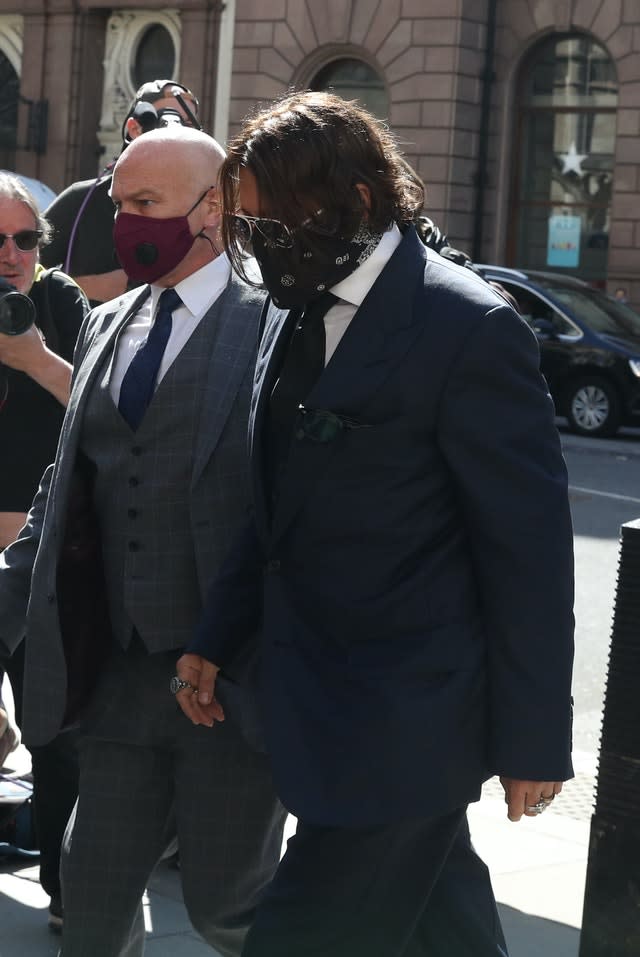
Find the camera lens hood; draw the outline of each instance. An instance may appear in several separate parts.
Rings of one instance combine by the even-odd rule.
[[[8,335],[19,335],[27,331],[35,321],[36,314],[35,306],[29,297],[18,292],[5,280],[0,277],[0,333]]]

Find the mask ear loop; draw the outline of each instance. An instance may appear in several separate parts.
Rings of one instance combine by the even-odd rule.
[[[220,256],[222,254],[223,250],[217,248],[217,247],[213,240],[207,235],[205,231],[208,227],[205,226],[193,239],[202,238],[208,242],[216,256]],[[216,189],[216,186],[210,186],[207,190],[194,205],[187,215],[191,213],[204,198],[211,189]]]

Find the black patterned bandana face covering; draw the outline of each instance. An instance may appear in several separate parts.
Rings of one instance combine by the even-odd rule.
[[[253,251],[262,273],[264,283],[276,307],[287,309],[305,306],[352,273],[360,265],[368,259],[380,241],[382,233],[372,231],[363,221],[352,239],[335,236],[320,236],[302,228],[293,234],[292,246],[284,248],[268,241],[256,230],[253,236]]]

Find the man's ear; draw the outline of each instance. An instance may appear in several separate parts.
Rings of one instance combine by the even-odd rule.
[[[221,210],[218,189],[212,185],[205,195],[203,202],[206,206],[205,229],[212,226],[219,227],[221,220]]]
[[[371,195],[369,187],[365,184],[361,183],[356,183],[355,186],[359,194],[363,204],[366,209],[369,210],[371,209]]]
[[[131,141],[135,139],[144,132],[142,127],[133,117],[129,117],[125,124],[125,131]]]

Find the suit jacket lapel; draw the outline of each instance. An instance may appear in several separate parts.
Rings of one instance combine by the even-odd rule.
[[[257,344],[258,315],[262,301],[262,295],[233,276],[226,289],[216,301],[207,315],[212,316],[216,326],[214,334],[215,338],[203,402],[192,476],[192,487],[197,482],[216,447],[250,362],[254,358]]]
[[[296,310],[287,311],[279,309],[269,301],[264,328],[257,359],[251,412],[249,422],[249,449],[251,461],[252,488],[256,522],[259,535],[265,543],[269,536],[270,506],[265,496],[264,468],[265,470],[264,451],[261,439],[264,433],[269,400],[290,338],[292,327],[299,317],[300,312]]]
[[[310,409],[326,411],[360,421],[365,417],[367,407],[393,369],[403,358],[423,328],[424,316],[416,313],[414,300],[418,290],[422,288],[425,264],[425,250],[413,229],[409,229],[402,242],[376,281],[350,323],[338,347],[304,404]],[[272,545],[283,535],[320,476],[340,446],[340,435],[330,442],[319,443],[301,435],[293,439],[291,453],[282,478],[278,503],[274,514],[271,538]]]
[[[106,312],[104,307],[98,307],[92,313],[89,322],[89,342],[80,342],[81,353],[75,358],[73,386],[63,424],[59,447],[61,451],[56,459],[55,470],[49,499],[52,513],[65,514],[69,485],[76,462],[85,408],[90,390],[94,385],[106,359],[112,350],[120,332],[148,295],[149,287],[144,287],[139,294],[114,301]]]
[[[149,287],[146,286],[127,304],[118,299],[114,304],[113,311],[106,312],[100,328],[95,334],[84,354],[76,371],[66,419],[70,426],[80,421],[89,391],[93,385],[104,362],[112,349],[121,331],[149,294]]]

